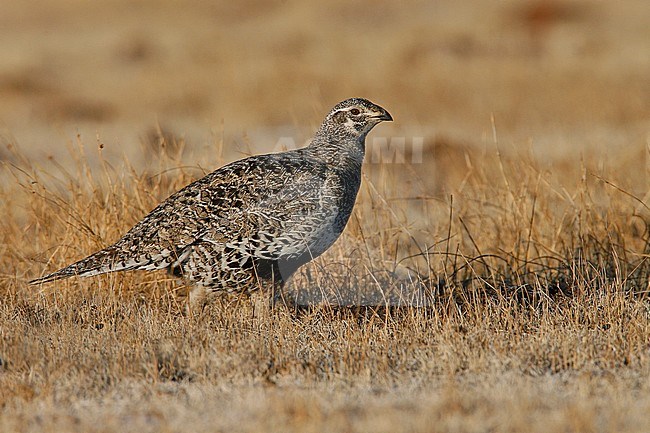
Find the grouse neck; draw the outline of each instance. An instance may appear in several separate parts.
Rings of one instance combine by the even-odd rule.
[[[326,139],[316,136],[306,149],[315,156],[331,165],[346,167],[351,165],[358,166],[362,165],[365,153],[365,133],[363,136],[340,138],[332,138]]]

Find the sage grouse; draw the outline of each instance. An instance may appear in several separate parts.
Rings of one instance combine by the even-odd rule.
[[[392,117],[385,109],[365,99],[353,98],[338,103],[328,114],[309,145],[303,148],[278,153],[253,156],[230,163],[188,185],[165,200],[114,244],[60,270],[29,282],[37,284],[74,276],[89,276],[117,271],[168,269],[172,275],[185,279],[190,286],[203,292],[239,292],[250,293],[258,289],[279,289],[301,265],[319,256],[331,246],[342,232],[351,214],[360,183],[366,136],[373,127],[383,121],[391,121]]]

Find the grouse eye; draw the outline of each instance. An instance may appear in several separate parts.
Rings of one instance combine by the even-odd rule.
[[[350,110],[350,112],[352,115],[356,115],[360,114],[360,110],[356,108],[354,108]]]

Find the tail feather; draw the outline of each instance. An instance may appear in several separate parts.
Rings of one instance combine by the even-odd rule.
[[[154,262],[150,256],[149,258],[143,257],[139,260],[133,258],[125,259],[113,249],[107,248],[59,270],[28,282],[32,285],[41,284],[74,276],[85,277],[113,272],[137,269],[156,269],[164,267],[161,262]]]
[[[101,274],[104,273],[111,272],[114,270],[108,269],[97,269],[81,271],[74,264],[39,278],[29,281],[29,285],[35,285],[50,282],[75,276],[83,277]]]

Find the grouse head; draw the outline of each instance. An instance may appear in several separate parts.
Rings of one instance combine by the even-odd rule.
[[[393,121],[392,116],[382,107],[362,98],[350,98],[335,105],[325,119],[322,129],[327,129],[328,134],[337,135],[343,135],[363,139],[373,127],[383,121]]]

